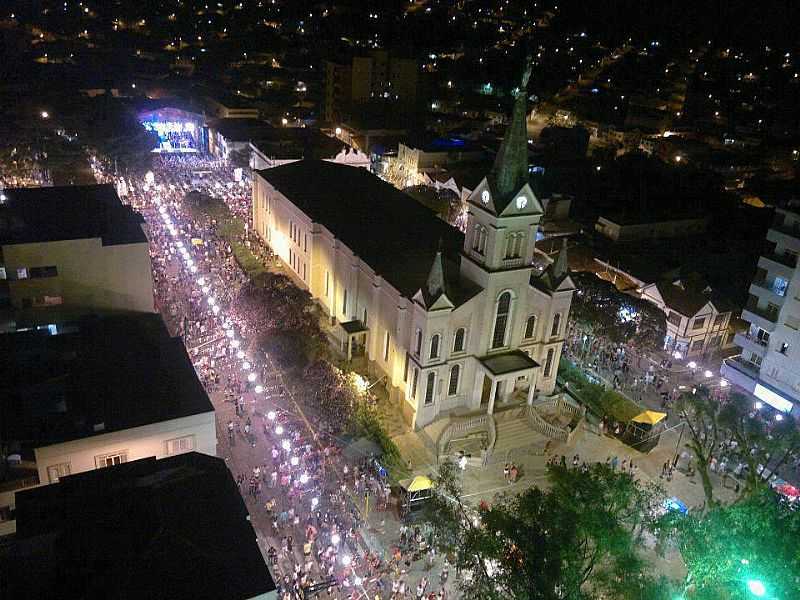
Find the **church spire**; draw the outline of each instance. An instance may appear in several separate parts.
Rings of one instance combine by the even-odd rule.
[[[436,254],[427,279],[427,294],[430,299],[434,299],[436,298],[445,292],[445,286],[444,271],[441,247]]]
[[[522,187],[529,179],[528,168],[527,127],[526,123],[527,109],[527,85],[531,74],[532,62],[530,55],[526,60],[525,67],[519,87],[513,92],[515,99],[511,119],[495,159],[489,178],[495,200],[496,210],[500,211]]]
[[[567,274],[568,261],[567,254],[567,240],[565,236],[562,240],[562,246],[552,267],[552,273],[555,280],[559,280]]]

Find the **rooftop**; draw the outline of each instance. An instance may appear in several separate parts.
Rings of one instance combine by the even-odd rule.
[[[284,195],[315,222],[323,225],[380,275],[409,298],[425,285],[431,265],[441,242],[443,250],[453,256],[458,254],[463,244],[463,234],[439,218],[429,209],[364,169],[317,160],[304,160],[257,172],[260,176]]]
[[[88,317],[77,323],[76,331],[52,336],[37,330],[0,335],[0,355],[7,357],[0,366],[0,438],[19,442],[29,449],[214,411],[180,338],[170,337],[160,315],[138,314],[128,316]]]
[[[495,375],[501,375],[520,371],[538,367],[539,364],[522,351],[517,350],[505,353],[489,356],[481,359],[481,363],[491,372]]]
[[[323,134],[318,130],[303,128],[288,127],[286,128],[274,128],[270,130],[261,130],[256,137],[251,140],[253,145],[264,155],[274,160],[298,160],[308,156],[318,159],[334,158],[346,145],[339,140]]]
[[[98,185],[6,189],[3,193],[7,199],[0,203],[0,245],[20,244],[96,238],[101,238],[103,245],[116,245],[138,243],[146,243],[147,239],[142,228],[143,218],[128,206],[122,204],[113,186],[109,184]]]
[[[216,130],[225,138],[232,141],[247,141],[259,138],[263,135],[268,135],[273,128],[269,123],[258,119],[244,118],[226,118],[216,120],[211,124],[211,128]]]
[[[258,597],[276,589],[256,541],[256,535],[248,519],[248,512],[224,460],[193,452],[159,460],[151,458],[61,478],[59,483],[17,493],[17,534],[1,564],[7,571],[10,597],[40,598],[175,599],[185,598],[242,600]]]

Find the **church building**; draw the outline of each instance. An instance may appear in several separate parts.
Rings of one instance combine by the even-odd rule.
[[[253,173],[254,228],[292,270],[328,314],[343,352],[349,357],[363,353],[387,379],[392,397],[400,403],[408,423],[419,429],[447,413],[492,412],[501,405],[531,403],[536,396],[553,394],[574,285],[568,275],[566,249],[541,273],[532,267],[536,234],[544,210],[528,184],[525,76],[516,96],[512,118],[492,168],[468,199],[468,227],[464,235],[408,196],[363,169],[323,161],[305,160]]]

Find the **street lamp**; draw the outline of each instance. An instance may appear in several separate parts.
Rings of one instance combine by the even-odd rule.
[[[41,111],[40,115],[42,119],[48,119],[49,117],[50,116],[48,111]]]
[[[341,127],[336,127],[335,132],[336,135],[339,136],[342,134],[342,130]]]
[[[757,597],[762,597],[766,595],[766,588],[763,582],[759,580],[756,579],[752,580],[747,580],[747,587],[751,594]]]

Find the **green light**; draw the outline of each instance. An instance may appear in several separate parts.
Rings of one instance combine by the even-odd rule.
[[[766,593],[766,589],[764,584],[759,580],[748,580],[747,583],[748,590],[756,597],[763,597]]]

